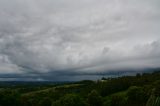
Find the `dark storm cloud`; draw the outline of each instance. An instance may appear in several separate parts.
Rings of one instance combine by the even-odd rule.
[[[41,80],[46,79],[59,79],[59,76],[68,79],[70,75],[77,77],[74,79],[84,79],[83,75],[87,75],[87,73],[94,73],[107,72],[111,70],[136,69],[149,68],[156,68],[160,66],[160,34],[159,30],[160,26],[160,16],[159,7],[160,3],[159,0],[107,0],[80,0],[82,1],[74,0],[38,0],[0,0],[0,70],[1,78],[4,79],[3,76],[7,76],[11,78],[15,75],[14,79],[18,78],[35,79]],[[80,78],[75,76],[80,75]]]

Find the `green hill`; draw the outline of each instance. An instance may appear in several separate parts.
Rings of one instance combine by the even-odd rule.
[[[45,84],[35,86],[27,85],[9,86],[5,86],[0,88],[0,106],[160,106],[160,71],[155,71],[157,72],[149,73],[138,74],[135,76],[126,76],[115,78],[103,78],[103,80],[92,81],[86,80],[72,83],[54,84]]]

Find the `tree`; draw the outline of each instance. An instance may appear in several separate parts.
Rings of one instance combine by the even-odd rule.
[[[127,101],[124,95],[116,94],[117,95],[112,95],[111,98],[111,104],[110,102],[111,106],[125,106],[127,102]]]
[[[18,92],[14,90],[6,89],[7,90],[2,90],[0,93],[0,106],[19,106],[20,104],[20,96],[19,92]]]
[[[39,105],[42,106],[51,106],[52,102],[53,101],[49,98],[47,97],[45,98],[39,102]]]
[[[160,80],[159,80],[155,82],[154,85],[155,87],[154,92],[155,96],[160,96]]]
[[[148,98],[146,94],[148,93],[145,93],[142,87],[132,86],[134,87],[130,87],[127,94],[129,103],[135,106],[135,105],[138,106],[144,106]]]
[[[90,106],[101,106],[102,104],[102,98],[96,90],[92,90],[90,94],[88,96],[88,102]]]
[[[52,106],[85,106],[85,102],[82,100],[83,99],[78,96],[79,95],[73,94],[68,94],[66,95],[59,100],[56,101],[52,103]]]

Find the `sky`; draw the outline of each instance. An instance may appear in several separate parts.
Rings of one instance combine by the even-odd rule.
[[[160,0],[0,0],[0,80],[33,80],[37,81],[52,80],[56,81],[59,80],[72,80],[95,79],[97,74],[122,70],[134,70],[150,68],[159,68],[160,64]]]

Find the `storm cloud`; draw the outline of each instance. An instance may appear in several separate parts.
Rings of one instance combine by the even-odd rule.
[[[9,78],[14,80],[17,79],[51,80],[58,80],[62,78],[69,78],[65,76],[73,76],[75,80],[85,78],[82,76],[95,73],[108,72],[112,70],[134,69],[155,68],[159,68],[160,64],[160,0],[37,0],[0,0],[0,79],[4,80]],[[75,75],[81,75],[77,79]]]

